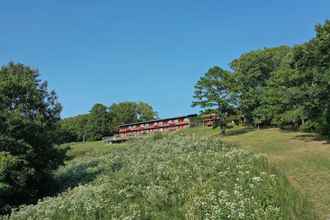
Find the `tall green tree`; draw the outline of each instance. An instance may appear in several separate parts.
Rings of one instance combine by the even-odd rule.
[[[27,202],[33,202],[41,196],[46,194],[49,189],[48,185],[52,171],[62,164],[65,158],[65,150],[61,150],[55,147],[56,139],[56,131],[60,118],[61,106],[54,91],[48,91],[47,82],[40,80],[38,72],[25,65],[10,63],[0,69],[0,212],[5,213],[10,207]]]
[[[329,116],[330,84],[330,60],[329,56],[330,50],[330,22],[328,21],[323,25],[316,25],[316,35],[313,39],[306,43],[296,46],[290,51],[286,65],[275,73],[271,81],[271,86],[269,86],[269,93],[268,98],[277,96],[276,101],[271,104],[278,107],[278,113],[274,119],[275,123],[280,126],[290,126],[296,128],[302,128],[308,130],[319,131],[329,135],[329,127],[328,120]]]
[[[318,130],[324,134],[330,136],[330,86],[330,20],[328,20],[322,25],[320,24],[315,27],[316,34],[315,38],[310,42],[311,46],[310,45],[313,56],[313,61],[308,68],[313,74],[313,80],[309,86],[314,98],[318,101],[318,105],[312,117],[318,118],[316,120],[318,123]]]
[[[115,103],[110,106],[110,112],[112,120],[112,126],[115,128],[122,124],[134,123],[156,119],[158,117],[157,112],[153,110],[152,106],[146,103],[142,102],[123,102],[119,103]]]
[[[217,66],[214,66],[208,70],[208,72],[199,79],[194,88],[194,100],[191,106],[199,106],[204,109],[216,109],[218,112],[220,118],[218,124],[220,128],[222,133],[226,133],[226,118],[229,114],[238,104],[235,79],[231,73]]]
[[[232,88],[236,87],[239,98],[239,108],[247,124],[255,126],[278,126],[284,128],[293,128],[319,132],[330,136],[330,35],[330,21],[327,21],[323,24],[317,25],[315,29],[316,34],[314,38],[303,44],[292,47],[284,46],[253,51],[244,54],[230,63],[234,77]],[[221,93],[226,86],[224,86],[218,89],[219,85],[224,85],[226,81],[223,76],[216,77],[212,75],[212,72],[223,72],[216,68],[211,68],[207,75],[210,76],[203,76],[195,87],[195,100],[193,105],[197,105],[207,108],[211,106],[220,106],[217,93]]]
[[[63,119],[60,122],[60,135],[61,143],[65,143],[72,142],[82,141],[87,139],[87,127],[89,120],[89,114],[85,114],[81,115],[76,116]]]
[[[267,105],[267,100],[263,99],[264,94],[267,83],[275,71],[281,67],[290,49],[290,48],[286,46],[252,51],[242,55],[239,58],[232,61],[231,66],[234,72],[238,85],[240,97],[240,107],[245,119],[246,123],[259,126],[261,124],[270,124],[272,116],[271,106]]]
[[[152,106],[144,102],[138,102],[134,105],[136,105],[136,117],[138,122],[141,122],[151,120],[158,118],[158,113],[155,111],[154,110]]]
[[[98,140],[102,139],[102,137],[111,135],[112,130],[111,123],[111,119],[108,107],[102,104],[95,104],[92,108],[89,115],[86,130],[86,134],[88,139],[91,140]]]

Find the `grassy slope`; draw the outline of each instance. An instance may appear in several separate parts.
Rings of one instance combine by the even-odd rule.
[[[325,219],[330,216],[330,145],[329,141],[320,139],[316,135],[299,132],[292,132],[282,131],[278,129],[265,129],[259,130],[244,128],[239,128],[228,131],[230,132],[222,138],[225,142],[237,144],[248,150],[266,155],[271,162],[282,169],[288,177],[290,181],[298,189],[308,195],[311,199],[317,212]],[[185,132],[212,136],[217,135],[217,130],[200,128],[194,128]]]
[[[191,136],[172,135],[159,140],[149,139],[118,145],[108,145],[98,142],[92,142],[84,144],[73,144],[71,154],[74,159],[56,173],[63,184],[65,192],[57,197],[47,198],[36,205],[22,208],[19,212],[15,212],[11,219],[94,219],[103,219],[131,217],[135,216],[139,219],[184,219],[204,219],[206,215],[211,219],[216,216],[225,219],[230,215],[230,219],[293,219],[306,220],[313,219],[309,206],[304,201],[288,184],[285,178],[273,170],[263,158],[225,145],[215,138],[201,139],[195,135]],[[215,131],[204,129],[197,130],[191,129],[186,132],[197,133],[201,136],[213,135]]]

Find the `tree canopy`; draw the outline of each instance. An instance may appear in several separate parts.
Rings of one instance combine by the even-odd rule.
[[[222,132],[225,133],[226,123],[226,118],[231,111],[237,106],[237,94],[233,76],[229,72],[224,70],[217,66],[213,66],[215,67],[210,68],[206,74],[202,76],[195,86],[194,97],[193,95],[194,100],[192,106],[199,106],[206,109],[215,108],[218,113],[220,118],[218,123],[220,127]]]
[[[114,103],[109,107],[102,104],[95,104],[92,108],[88,114],[83,115],[79,115],[74,117],[63,119],[61,122],[61,127],[62,129],[61,136],[63,140],[62,142],[68,142],[90,140],[99,140],[103,138],[101,137],[109,136],[115,133],[118,126],[122,124],[139,122],[144,121],[156,119],[158,117],[157,114],[149,104],[142,102],[122,102],[120,103]]]
[[[65,156],[65,150],[61,150],[55,147],[58,125],[60,118],[61,106],[54,91],[48,91],[47,82],[40,80],[38,72],[25,65],[10,63],[0,69],[0,212],[6,212],[10,207],[25,202],[30,202],[34,201],[47,192],[47,184],[53,170],[63,163]]]
[[[208,108],[218,106],[227,107],[231,102],[231,96],[225,96],[231,91],[237,91],[238,99],[238,107],[245,120],[246,124],[257,127],[264,126],[277,126],[283,128],[288,128],[301,129],[309,131],[316,131],[330,136],[330,40],[330,21],[326,21],[323,25],[317,25],[315,29],[316,35],[313,39],[303,44],[292,47],[284,46],[272,48],[266,48],[249,52],[232,61],[230,65],[232,71],[231,80],[226,80],[225,74],[227,71],[217,68],[211,68],[208,73],[197,82],[195,87],[194,100],[193,105],[198,105],[204,108]],[[226,86],[226,81],[231,81],[230,86]],[[224,97],[229,97],[229,99],[224,99]]]
[[[142,102],[122,102],[120,103],[114,103],[114,104],[110,106],[110,114],[111,112],[113,126],[116,127],[122,124],[134,123],[156,119],[158,116],[157,114],[149,104]]]

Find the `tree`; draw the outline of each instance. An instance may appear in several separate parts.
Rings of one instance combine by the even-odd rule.
[[[311,63],[309,68],[312,73],[313,71],[313,77],[314,79],[312,83],[310,83],[310,89],[313,95],[318,101],[318,107],[314,110],[316,110],[314,117],[317,118],[318,126],[318,130],[323,134],[330,136],[330,79],[330,20],[328,20],[322,25],[317,25],[315,29],[316,35],[314,39],[310,42],[311,46],[311,50],[313,55],[313,62]]]
[[[243,54],[237,59],[231,62],[231,67],[233,71],[230,78],[233,76],[234,80],[226,80],[224,71],[217,67],[211,68],[207,74],[201,78],[195,87],[195,93],[193,105],[198,105],[204,108],[219,106],[222,100],[222,106],[228,106],[221,96],[222,92],[226,93],[236,91],[239,97],[239,108],[246,124],[252,125],[257,127],[264,126],[277,126],[282,128],[299,129],[310,131],[315,131],[330,136],[330,25],[330,21],[326,21],[323,25],[317,25],[315,29],[316,35],[313,39],[303,44],[292,47],[284,46],[253,51]],[[224,110],[219,109],[220,114],[226,115]],[[225,121],[222,116],[222,123],[224,127]],[[227,85],[226,81],[232,82]]]
[[[56,143],[56,131],[60,118],[61,106],[54,91],[49,92],[47,86],[47,82],[39,80],[39,76],[38,72],[24,65],[19,64],[10,63],[0,69],[0,213],[7,212],[10,207],[23,203],[32,202],[49,192],[48,184],[51,176],[52,171],[62,164],[65,158],[65,150],[57,148],[53,145]]]
[[[92,108],[88,117],[88,120],[86,130],[86,134],[88,139],[91,140],[98,140],[102,139],[102,137],[110,135],[112,131],[111,124],[111,119],[109,111],[107,106],[100,104],[95,104]]]
[[[233,75],[217,66],[215,66],[208,70],[206,74],[200,78],[195,86],[194,97],[193,95],[194,100],[192,104],[193,107],[198,106],[205,109],[216,108],[220,117],[219,122],[218,123],[222,133],[224,134],[226,130],[226,118],[231,111],[236,107],[238,103],[236,90],[235,85],[235,81]]]
[[[60,131],[61,135],[62,143],[74,142],[86,140],[87,132],[87,127],[89,120],[89,114],[85,114],[81,115],[78,115],[73,117],[62,119],[60,122]]]
[[[277,71],[272,79],[269,94],[274,97],[277,92],[277,103],[271,103],[275,106],[280,106],[276,119],[277,124],[281,126],[286,125],[290,125],[296,128],[303,128],[304,130],[317,131],[329,135],[330,133],[328,121],[329,121],[330,95],[330,22],[326,21],[324,25],[316,25],[316,36],[310,41],[301,45],[295,46],[290,52],[286,66]]]
[[[138,122],[141,122],[151,120],[158,118],[158,115],[149,104],[143,102],[140,102],[136,103],[136,111],[137,117],[136,117]]]
[[[62,141],[61,143],[67,142],[82,141],[100,140],[102,137],[111,135],[115,133],[118,126],[122,124],[139,122],[143,121],[152,120],[157,118],[157,114],[149,104],[142,102],[122,102],[120,103],[115,103],[109,107],[102,104],[95,104],[92,108],[88,114],[80,115],[73,117],[68,118],[61,120],[60,125],[61,129],[59,134]]]
[[[110,112],[112,120],[112,127],[115,128],[122,124],[134,123],[156,119],[158,117],[157,114],[149,104],[142,102],[123,102],[119,103],[115,103],[110,106]]]
[[[286,57],[290,50],[290,48],[286,46],[279,47],[252,51],[242,55],[237,59],[231,62],[231,67],[234,71],[234,74],[237,79],[237,85],[239,89],[240,99],[240,107],[245,119],[246,123],[257,126],[270,124],[273,116],[272,107],[268,102],[269,100],[265,99],[265,90],[269,81],[272,77],[275,71],[281,68],[286,59]]]

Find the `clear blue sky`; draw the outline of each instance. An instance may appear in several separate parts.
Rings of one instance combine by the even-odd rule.
[[[51,88],[56,90],[64,107],[63,116],[66,117],[88,112],[94,103],[110,104],[122,101],[144,101],[151,104],[159,113],[161,117],[180,115],[199,111],[190,107],[192,99],[193,86],[198,79],[210,66],[219,65],[227,69],[230,61],[249,50],[286,44],[290,45],[299,44],[314,37],[314,25],[330,18],[330,0],[324,0],[197,0],[149,0],[119,0],[115,1],[109,0],[33,0],[27,1],[12,0],[1,2],[0,25],[1,29],[0,40],[0,65],[6,64],[10,61],[20,62],[39,69],[42,79],[48,80]]]

